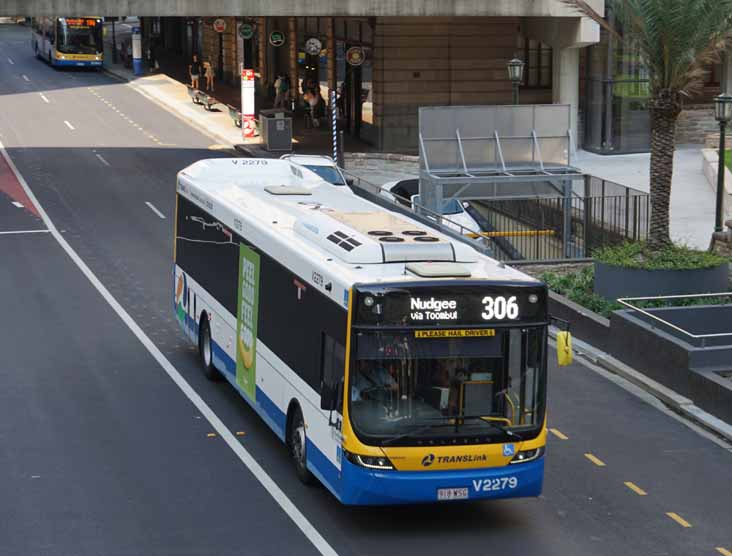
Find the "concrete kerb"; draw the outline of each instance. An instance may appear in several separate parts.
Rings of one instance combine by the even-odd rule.
[[[732,426],[696,406],[691,399],[685,397],[655,381],[609,355],[578,339],[573,339],[573,348],[576,355],[612,373],[621,377],[659,400],[672,410],[707,430],[727,440],[732,443]],[[551,328],[549,334],[552,339],[556,340],[556,329]]]

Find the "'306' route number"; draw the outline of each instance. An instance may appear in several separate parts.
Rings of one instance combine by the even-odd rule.
[[[519,316],[519,308],[516,296],[512,296],[508,298],[501,296],[493,297],[487,296],[482,299],[483,311],[481,315],[484,320],[505,320],[503,319],[516,320]]]

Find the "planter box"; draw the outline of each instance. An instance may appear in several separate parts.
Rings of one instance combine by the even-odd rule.
[[[681,270],[652,270],[634,269],[595,262],[594,292],[610,301],[625,297],[645,297],[671,295],[712,293],[727,292],[729,284],[729,266],[725,263],[709,269]]]

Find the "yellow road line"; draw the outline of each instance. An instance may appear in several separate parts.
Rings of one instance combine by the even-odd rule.
[[[602,467],[606,465],[604,462],[592,454],[590,453],[585,453],[584,456],[590,461],[596,465],[600,467]]]
[[[716,551],[724,556],[732,556],[732,552],[722,547],[716,547]]]
[[[568,437],[562,433],[562,432],[555,428],[550,428],[549,430],[553,435],[562,440],[568,440]]]
[[[692,525],[681,517],[681,516],[674,512],[667,512],[666,515],[675,521],[680,525],[683,527],[688,528],[692,527]]]
[[[245,432],[243,431],[238,431],[234,434],[236,434],[236,436],[244,436],[245,434]]]
[[[641,496],[646,496],[647,494],[648,493],[633,483],[628,481],[624,483],[629,489],[633,491],[637,494]]]
[[[210,437],[214,437],[217,435],[214,433],[207,433],[207,437],[212,438]]]

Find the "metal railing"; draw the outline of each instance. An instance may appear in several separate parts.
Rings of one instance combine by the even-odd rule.
[[[473,201],[474,206],[492,230],[503,232],[523,260],[529,261],[581,259],[591,258],[595,249],[628,241],[645,241],[648,236],[650,217],[650,195],[612,182],[588,176],[585,181],[584,194],[574,193],[570,199],[560,195]],[[515,259],[507,254],[502,257],[502,251],[498,249],[496,255],[504,260]]]
[[[575,192],[571,198],[558,195],[471,201],[469,212],[480,225],[482,229],[471,229],[419,205],[415,207],[417,213],[444,229],[471,238],[497,260],[510,263],[553,262],[589,259],[598,247],[632,241],[647,240],[650,220],[650,202],[648,194],[608,181],[587,175],[584,185],[585,197]],[[357,187],[402,210],[412,210],[412,201],[399,196],[350,172],[342,170]]]
[[[690,338],[702,341],[701,345],[705,348],[705,340],[715,338],[732,337],[732,331],[730,332],[707,334],[694,334],[656,315],[645,309],[632,304],[631,302],[652,301],[679,299],[721,298],[726,298],[732,302],[732,292],[725,292],[721,293],[694,294],[665,296],[622,298],[617,300],[620,304],[668,327]],[[669,307],[655,307],[652,309],[661,309]]]

